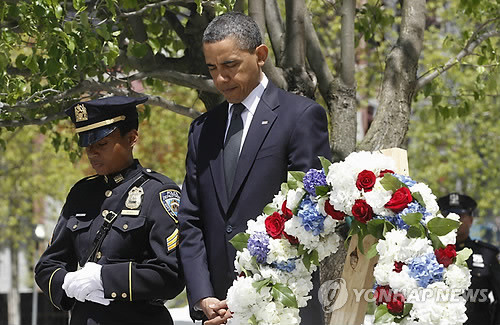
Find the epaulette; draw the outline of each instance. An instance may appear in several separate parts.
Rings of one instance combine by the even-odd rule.
[[[167,184],[175,184],[176,186],[176,183],[166,176],[162,174],[152,170],[148,168],[144,168],[143,171],[144,174],[148,175],[148,177],[155,179],[164,185]]]
[[[99,177],[101,175],[96,174],[94,175],[88,176],[81,179],[75,183],[75,185],[79,185],[80,184],[88,181],[93,180]]]
[[[497,253],[499,252],[499,248],[494,245],[484,242],[477,240],[473,240],[473,242],[479,246],[481,246],[488,249],[495,251]]]

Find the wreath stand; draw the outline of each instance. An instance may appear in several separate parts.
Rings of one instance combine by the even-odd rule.
[[[364,319],[367,307],[367,301],[364,294],[359,293],[372,289],[374,282],[374,277],[373,273],[374,267],[378,259],[378,255],[368,260],[358,249],[358,242],[357,235],[353,235],[347,253],[341,278],[345,280],[347,291],[337,291],[341,294],[347,294],[347,297],[335,297],[334,310],[330,319],[329,325],[359,325],[364,323]],[[389,149],[381,150],[383,154],[392,158],[395,162],[396,168],[395,172],[399,174],[409,176],[408,162],[406,150],[399,148],[393,148]],[[365,249],[370,247],[376,242],[376,238],[368,234],[363,241],[363,246]],[[346,301],[344,305],[337,309],[335,304]]]

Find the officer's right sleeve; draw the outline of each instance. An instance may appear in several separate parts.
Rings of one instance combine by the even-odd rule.
[[[75,271],[77,267],[77,259],[70,232],[66,227],[68,219],[67,212],[67,202],[62,210],[51,239],[47,248],[40,258],[35,268],[35,279],[38,285],[47,296],[52,304],[57,308],[63,310],[70,310],[74,303],[74,299],[68,297],[62,287],[65,275],[70,271]]]
[[[210,279],[210,275],[207,262],[206,248],[204,244],[203,228],[202,224],[200,208],[198,199],[197,176],[196,157],[197,147],[196,149],[197,138],[194,128],[196,121],[194,121],[191,126],[189,133],[188,146],[188,151],[186,161],[186,174],[182,189],[179,212],[178,214],[180,227],[180,255],[185,275],[188,299],[190,307],[190,314],[193,319],[201,319],[203,313],[194,309],[195,304],[202,298],[214,296],[214,291]]]

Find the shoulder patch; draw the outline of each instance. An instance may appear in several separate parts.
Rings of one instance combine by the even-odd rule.
[[[161,191],[159,194],[161,203],[165,209],[167,213],[175,222],[176,223],[178,223],[178,219],[177,216],[180,200],[180,192],[176,190],[172,189],[168,189],[168,190]]]
[[[168,251],[169,252],[176,248],[179,244],[179,232],[177,228],[176,228],[172,234],[166,238],[167,249]]]

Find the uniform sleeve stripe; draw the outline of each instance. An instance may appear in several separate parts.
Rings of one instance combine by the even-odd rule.
[[[56,305],[54,303],[52,297],[51,289],[52,279],[55,273],[61,269],[62,268],[57,268],[51,275],[49,281],[48,289],[49,293],[49,297],[50,301],[56,308],[60,310],[60,308]]]
[[[176,230],[167,238],[167,242],[171,242],[172,240],[176,240],[178,236],[178,231],[179,233],[178,229],[174,229]]]
[[[129,262],[129,300],[132,301],[132,281],[131,276],[132,266],[132,262]]]

